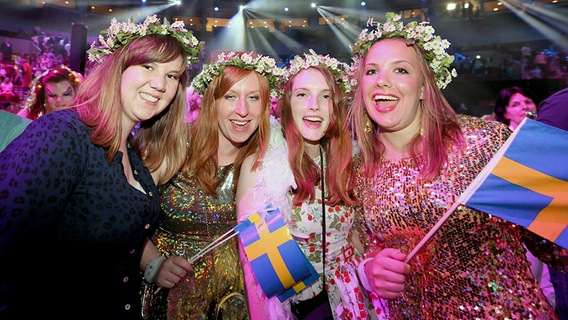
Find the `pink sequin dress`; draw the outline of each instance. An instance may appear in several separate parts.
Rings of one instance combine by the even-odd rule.
[[[561,268],[567,265],[566,251],[513,224],[484,213],[460,206],[410,261],[412,272],[406,279],[406,289],[402,297],[387,303],[391,319],[556,319],[556,315],[533,276],[527,262],[523,240],[536,256]],[[431,181],[425,182],[418,179],[418,162],[410,158],[393,161],[383,159],[380,170],[374,175],[367,174],[361,166],[357,165],[357,193],[362,201],[366,225],[370,234],[367,244],[370,252],[392,247],[409,254],[482,169],[508,137],[507,128],[496,122],[486,122],[476,117],[459,117],[466,145],[461,150],[451,146],[448,160],[437,177]]]

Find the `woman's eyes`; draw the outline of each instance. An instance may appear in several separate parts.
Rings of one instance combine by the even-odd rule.
[[[180,76],[176,74],[167,74],[166,76],[168,79],[179,80],[179,78]],[[148,65],[143,65],[141,66],[147,70],[154,70],[152,66]]]
[[[395,68],[393,71],[395,72],[393,73],[408,74],[408,71],[406,69],[402,68]],[[373,75],[378,74],[378,70],[376,69],[370,69],[365,72],[365,75]]]
[[[227,100],[232,100],[239,99],[238,95],[228,94],[223,97]],[[253,100],[255,101],[260,100],[260,96],[258,95],[250,95],[245,98],[248,100]]]

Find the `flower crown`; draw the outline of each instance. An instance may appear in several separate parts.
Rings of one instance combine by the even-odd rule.
[[[319,66],[328,69],[333,75],[337,84],[346,96],[351,91],[352,85],[349,79],[349,73],[350,69],[349,65],[327,55],[325,56],[316,53],[311,48],[308,53],[304,53],[304,58],[299,55],[294,56],[286,70],[285,79],[287,81],[293,76],[302,70],[314,66]]]
[[[400,37],[406,39],[408,43],[417,45],[421,48],[426,60],[434,72],[437,85],[440,89],[444,89],[452,80],[452,77],[457,77],[457,73],[455,69],[449,69],[454,60],[454,56],[447,54],[446,49],[450,47],[450,42],[446,39],[434,35],[435,29],[426,22],[420,22],[412,21],[405,25],[400,21],[402,17],[392,12],[386,14],[387,21],[383,24],[375,23],[371,17],[367,22],[367,26],[376,28],[370,32],[367,28],[362,30],[352,47],[353,59],[355,64],[365,56],[373,44],[382,39]]]
[[[145,21],[139,24],[134,24],[131,18],[126,22],[118,22],[116,18],[113,18],[109,28],[101,31],[98,40],[100,44],[98,47],[94,41],[87,53],[90,61],[98,63],[102,62],[105,56],[114,52],[121,47],[125,45],[134,37],[150,35],[154,34],[159,35],[168,35],[173,37],[183,44],[186,51],[188,63],[192,64],[198,61],[198,53],[204,49],[204,42],[200,42],[193,35],[191,31],[186,30],[183,21],[177,21],[171,24],[164,17],[162,25],[156,15],[146,17]]]
[[[219,54],[213,63],[203,65],[202,71],[192,80],[192,85],[197,93],[202,96],[213,78],[222,74],[226,66],[232,66],[254,71],[267,78],[271,89],[271,97],[275,98],[279,97],[283,81],[284,71],[276,66],[276,61],[270,57],[261,55],[257,55],[252,52],[248,53],[238,53],[232,52],[223,52]]]

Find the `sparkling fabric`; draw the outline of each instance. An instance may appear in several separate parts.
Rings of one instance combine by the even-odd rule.
[[[388,307],[391,319],[557,319],[554,312],[533,276],[527,263],[523,241],[535,255],[544,261],[564,270],[567,263],[566,251],[519,227],[487,214],[460,206],[410,261],[412,272],[406,279],[406,289],[401,298],[389,301]],[[460,117],[460,123],[464,131],[465,145],[461,150],[452,145],[448,161],[436,178],[429,182],[419,181],[417,161],[409,158],[396,161],[383,160],[381,169],[375,176],[367,175],[361,166],[357,165],[357,193],[363,202],[366,224],[371,235],[366,243],[371,251],[394,247],[408,254],[413,249],[472,181],[507,138],[508,134],[505,127],[495,122],[487,123],[480,119],[472,117]]]
[[[188,259],[236,225],[234,185],[233,165],[219,168],[218,196],[212,196],[201,190],[193,178],[188,179],[179,174],[161,189],[162,222],[152,239],[162,254],[166,256],[177,254]],[[190,273],[170,290],[163,289],[156,295],[151,294],[157,289],[154,285],[146,284],[143,300],[145,317],[149,319],[166,319],[166,308],[169,319],[214,319],[216,307],[223,297],[233,292],[244,293],[243,276],[238,254],[237,237],[234,237],[196,261],[193,265],[194,273]],[[232,314],[230,319],[248,319],[248,311],[243,303],[240,314]]]

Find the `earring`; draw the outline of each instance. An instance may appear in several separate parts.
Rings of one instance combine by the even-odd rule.
[[[420,120],[420,126],[419,135],[422,137],[424,137],[424,128],[422,120],[424,116],[424,103],[422,99],[419,100],[419,105],[422,112],[421,112],[422,114]]]
[[[366,119],[364,127],[364,132],[366,133],[370,133],[373,129],[373,125],[371,119],[367,116],[366,115]]]

